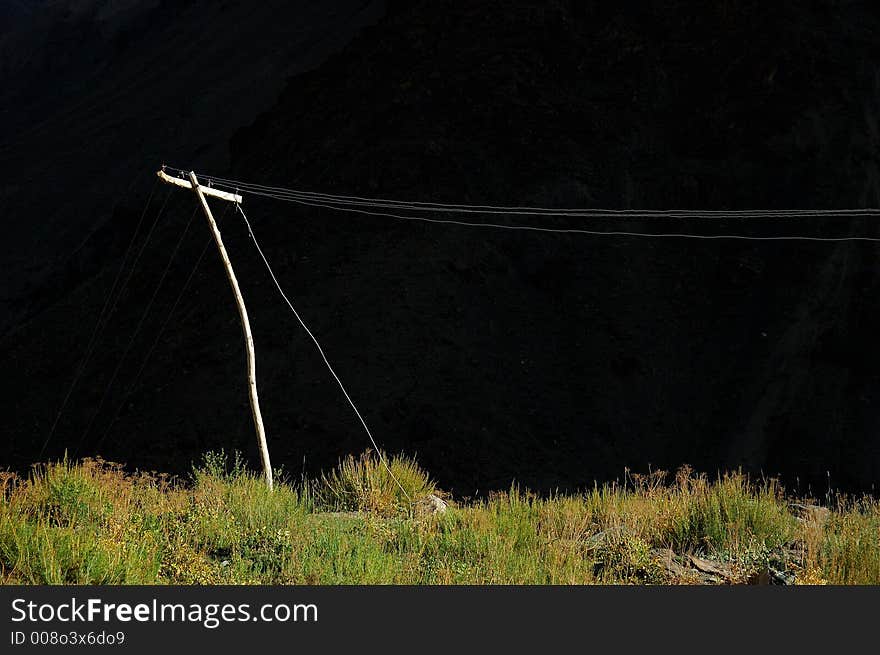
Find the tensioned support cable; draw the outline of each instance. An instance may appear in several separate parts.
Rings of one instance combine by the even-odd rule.
[[[377,454],[390,476],[409,502],[413,501],[392,470],[385,456],[381,450],[366,422],[329,360],[322,346],[300,315],[284,291],[267,258],[258,242],[248,219],[240,205],[236,205],[246,224],[249,235],[281,296],[301,326],[313,342],[325,365],[335,380],[357,417],[365,431]]]

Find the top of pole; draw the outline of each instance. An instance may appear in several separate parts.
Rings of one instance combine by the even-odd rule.
[[[198,186],[205,196],[209,196],[236,203],[241,205],[242,199],[242,195],[230,193],[201,185]],[[186,179],[170,176],[162,169],[157,172],[157,176],[162,180],[167,183],[189,189],[193,189],[192,183]]]

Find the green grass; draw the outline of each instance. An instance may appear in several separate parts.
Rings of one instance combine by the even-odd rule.
[[[119,466],[101,461],[59,462],[37,467],[26,480],[7,474],[0,476],[0,582],[31,584],[679,584],[757,580],[772,573],[777,580],[807,584],[880,584],[880,503],[869,498],[838,498],[831,508],[797,507],[774,482],[756,484],[737,473],[711,481],[684,468],[671,480],[664,473],[629,477],[626,488],[610,484],[583,494],[541,497],[515,487],[486,499],[462,505],[451,503],[446,514],[426,515],[418,501],[441,492],[414,460],[400,456],[388,458],[396,483],[376,456],[349,457],[319,478],[292,484],[279,479],[273,492],[236,457],[209,453],[186,481],[159,475],[128,474]],[[723,569],[724,575],[707,574],[696,565],[707,560]]]

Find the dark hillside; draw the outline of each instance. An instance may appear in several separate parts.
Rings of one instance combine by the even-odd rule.
[[[414,453],[445,487],[466,494],[505,486],[514,478],[536,489],[571,488],[651,467],[674,468],[684,462],[709,471],[740,466],[808,485],[869,489],[880,473],[880,364],[868,342],[880,327],[877,248],[866,244],[759,243],[541,236],[413,224],[309,210],[248,197],[245,207],[284,285],[321,340],[384,447]],[[484,2],[392,2],[387,16],[318,68],[292,78],[276,104],[233,138],[230,168],[239,179],[326,192],[437,201],[621,208],[835,208],[879,205],[880,11],[869,2]],[[215,255],[202,265],[174,323],[130,397],[116,389],[107,405],[125,407],[109,430],[110,411],[98,420],[107,438],[88,435],[81,449],[143,466],[184,469],[198,452],[220,445],[252,449],[237,317]],[[275,461],[295,472],[331,465],[339,455],[366,448],[365,438],[314,351],[272,289],[239,221],[228,216],[223,229],[252,311],[266,423]],[[80,286],[4,341],[2,366],[22,373],[5,395],[17,462],[30,462],[56,408],[114,271],[103,267],[91,286]],[[154,272],[137,277],[119,324],[130,326],[104,351],[55,448],[78,441],[191,209],[189,198],[174,196],[178,217],[164,224]],[[826,221],[809,223],[626,223],[638,230],[878,236],[875,224]],[[142,357],[204,241],[204,225],[197,223],[159,301],[158,314],[131,351]],[[195,149],[179,165],[211,166]],[[133,380],[137,363],[124,365],[120,379]],[[214,115],[193,98],[192,116]],[[212,170],[227,170],[219,155]]]
[[[624,468],[673,467],[685,461],[710,470],[740,466],[804,483],[869,486],[880,471],[876,361],[868,342],[878,326],[876,249],[871,246],[599,239],[509,234],[415,225],[257,203],[252,211],[283,275],[320,328],[393,448],[416,449],[431,469],[470,486],[499,485],[513,477],[548,488],[621,475]],[[836,208],[880,205],[877,150],[880,85],[877,9],[867,3],[603,2],[398,3],[388,18],[318,70],[295,79],[274,109],[234,140],[236,177],[313,190],[422,200],[623,208]],[[872,223],[836,224],[832,220],[813,224],[636,224],[628,227],[675,231],[878,235]],[[311,422],[325,400],[309,400],[299,363],[284,381],[296,400],[285,412]]]

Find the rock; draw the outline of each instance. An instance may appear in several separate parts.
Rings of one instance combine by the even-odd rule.
[[[772,579],[772,584],[777,585],[791,585],[795,584],[796,578],[792,572],[777,569],[771,567],[769,571]]]
[[[717,562],[690,555],[689,559],[692,565],[700,572],[719,577],[725,580],[731,580],[734,576],[732,571],[727,567]]]
[[[428,495],[428,496],[417,501],[416,506],[420,513],[431,514],[442,514],[446,513],[448,507],[448,503],[438,496],[433,494]]]

